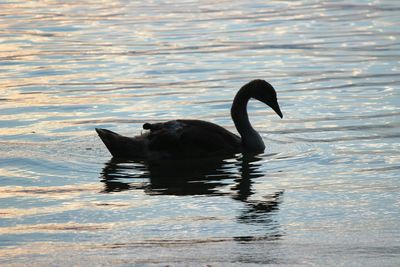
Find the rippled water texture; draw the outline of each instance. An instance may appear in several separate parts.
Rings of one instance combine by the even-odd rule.
[[[0,265],[58,266],[207,265],[237,265],[398,266],[400,262],[400,153],[400,95],[400,5],[397,1],[188,1],[7,1],[0,4]],[[250,102],[249,111],[253,125],[261,134],[267,146],[265,154],[252,157],[242,155],[219,161],[143,163],[114,161],[94,131],[94,127],[103,127],[128,135],[140,134],[142,123],[179,118],[207,119],[235,132],[229,113],[232,97],[242,85],[255,78],[267,79],[276,88],[284,120],[256,101]]]

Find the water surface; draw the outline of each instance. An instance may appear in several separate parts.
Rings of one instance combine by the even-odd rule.
[[[290,265],[397,266],[400,262],[400,153],[399,89],[400,85],[400,5],[395,1],[315,1],[192,1],[152,1],[147,3],[124,1],[65,2],[53,1],[8,1],[0,5],[0,265],[48,266],[105,265],[121,266],[164,265]],[[127,135],[139,134],[143,123],[179,118],[207,119],[235,131],[229,115],[231,102],[237,90],[245,83],[256,78],[266,79],[277,88],[284,120],[256,101],[249,102],[249,111],[253,125],[261,134],[267,146],[265,153],[254,157],[239,155],[230,159],[209,162],[152,164],[114,161],[94,131],[95,127],[108,128]]]

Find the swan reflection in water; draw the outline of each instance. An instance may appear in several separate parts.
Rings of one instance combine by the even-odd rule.
[[[278,223],[271,216],[279,210],[279,205],[282,200],[283,190],[275,192],[271,194],[263,196],[261,200],[255,200],[250,197],[255,194],[252,185],[255,179],[265,175],[260,169],[261,161],[261,156],[253,155],[240,154],[234,158],[226,159],[179,160],[179,161],[168,160],[147,162],[139,161],[112,159],[106,164],[101,173],[101,180],[104,184],[104,192],[108,193],[129,190],[144,190],[145,194],[156,195],[193,195],[228,196],[235,200],[239,201],[245,205],[237,217],[238,222],[251,224],[258,223],[263,224],[269,227],[276,228]],[[269,229],[273,231],[268,236],[268,238],[279,238],[279,231]],[[238,237],[237,239],[241,241],[248,241],[253,239],[253,237]]]

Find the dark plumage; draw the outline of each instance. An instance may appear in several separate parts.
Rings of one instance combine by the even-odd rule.
[[[241,152],[263,152],[265,146],[260,136],[252,127],[248,119],[247,110],[247,103],[250,98],[254,98],[268,105],[282,118],[282,114],[277,101],[275,90],[270,84],[263,80],[254,80],[242,87],[235,96],[231,110],[231,115],[237,129],[242,138],[213,123],[199,120],[175,120],[153,124],[145,123],[142,128],[149,131],[136,137],[126,137],[105,129],[95,128],[98,134],[110,152],[114,157],[118,157],[149,160],[154,159],[180,159],[221,156],[226,156]]]

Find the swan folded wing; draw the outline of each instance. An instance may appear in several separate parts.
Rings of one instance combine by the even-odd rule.
[[[177,146],[181,136],[183,128],[183,125],[175,121],[170,121],[163,123],[153,123],[155,124],[145,123],[143,126],[144,129],[150,130],[147,136],[149,143],[149,149],[155,151],[165,150],[169,150]]]
[[[219,126],[213,123],[197,120],[177,120],[164,123],[146,124],[146,129],[150,130],[148,137],[150,150],[157,151],[167,150],[175,157],[208,156],[211,154],[222,154],[235,153],[241,151],[241,141],[239,137]]]

